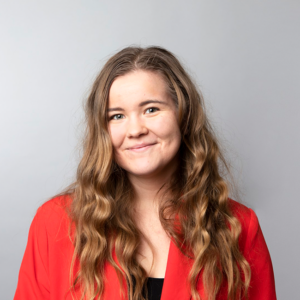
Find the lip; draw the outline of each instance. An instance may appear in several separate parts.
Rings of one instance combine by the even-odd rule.
[[[146,150],[152,146],[156,144],[157,143],[152,143],[150,144],[142,144],[136,145],[132,147],[131,147],[127,149],[135,152],[141,152]]]

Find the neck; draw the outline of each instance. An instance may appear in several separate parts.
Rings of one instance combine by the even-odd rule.
[[[169,169],[165,169],[165,171],[158,174],[149,175],[145,176],[137,176],[133,174],[128,173],[128,177],[133,187],[135,196],[134,200],[135,206],[138,210],[158,211],[157,209],[160,202],[163,201],[163,196],[169,182],[173,173],[176,171],[177,165],[173,164]]]

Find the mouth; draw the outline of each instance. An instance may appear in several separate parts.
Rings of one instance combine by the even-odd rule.
[[[156,144],[155,142],[154,144],[150,144],[138,146],[132,148],[128,148],[129,151],[138,152],[143,152],[147,150]]]

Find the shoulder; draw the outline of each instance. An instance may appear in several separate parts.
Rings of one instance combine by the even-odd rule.
[[[229,200],[229,204],[233,214],[239,221],[241,225],[241,232],[239,238],[239,247],[244,257],[247,261],[251,269],[251,280],[249,290],[249,299],[276,299],[275,284],[273,268],[270,254],[261,229],[259,223],[258,219],[255,213],[252,209],[245,206],[232,200]]]
[[[46,230],[49,235],[55,234],[59,233],[62,229],[64,230],[69,227],[70,223],[70,219],[68,211],[69,211],[70,207],[72,201],[70,196],[66,195],[62,195],[53,198],[49,200],[42,205],[38,208],[35,216],[33,222],[38,228]]]
[[[61,195],[50,199],[43,204],[38,208],[37,213],[46,216],[54,214],[55,215],[61,215],[66,213],[70,206],[72,201],[71,197],[68,195]]]
[[[229,207],[234,216],[237,218],[240,223],[241,227],[241,231],[239,239],[240,248],[243,249],[247,249],[249,248],[256,235],[260,230],[260,227],[259,222],[257,216],[253,210],[242,204],[231,199],[229,199]]]
[[[50,299],[63,299],[66,291],[69,285],[69,273],[74,249],[72,240],[70,237],[70,223],[68,213],[68,209],[71,199],[67,196],[58,196],[44,203],[37,211],[30,227],[27,243],[20,270],[18,284],[14,300],[15,299]],[[54,290],[53,286],[57,287]]]
[[[253,217],[254,211],[250,208],[236,201],[229,198],[228,200],[228,204],[230,209],[234,215],[236,217],[241,221],[251,221],[249,220]]]

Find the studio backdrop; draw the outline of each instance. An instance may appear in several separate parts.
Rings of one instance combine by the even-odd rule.
[[[0,217],[0,271],[1,299],[12,299],[16,287],[20,265],[26,244],[29,226],[38,207],[73,181],[80,155],[80,142],[83,132],[83,104],[94,78],[109,56],[127,45],[157,45],[167,48],[177,56],[195,79],[205,98],[206,108],[229,159],[239,192],[239,200],[256,211],[273,261],[278,299],[298,299],[300,259],[299,213],[300,125],[300,17],[300,2],[295,0],[249,1],[179,1],[137,0],[121,1],[69,0],[57,1],[17,0],[0,2],[0,102],[0,180],[1,184],[0,195],[1,202]]]

